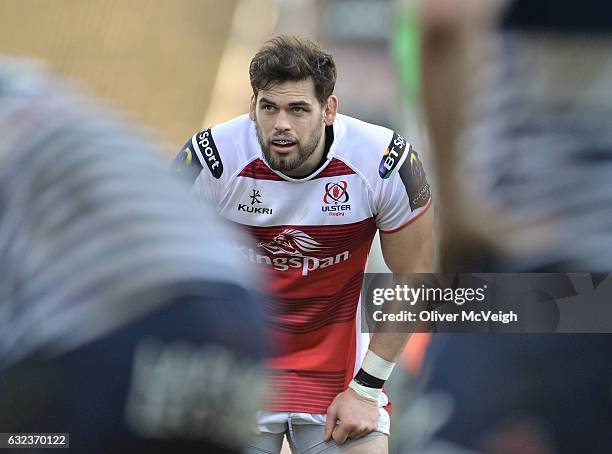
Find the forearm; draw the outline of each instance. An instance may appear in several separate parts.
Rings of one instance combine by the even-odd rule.
[[[433,272],[433,256],[434,252],[433,239],[433,227],[434,209],[432,205],[411,225],[397,232],[391,234],[381,233],[380,237],[383,256],[388,267],[395,275],[397,280],[404,273],[429,273]]]
[[[369,350],[373,352],[382,358],[390,362],[395,362],[402,352],[412,333],[374,333],[370,342]]]
[[[390,325],[382,322],[376,326],[367,352],[360,369],[355,378],[356,383],[369,388],[381,389],[384,383],[389,377],[395,365],[395,363],[403,351],[411,333],[415,330],[416,326],[406,326],[402,332],[398,332],[394,330],[389,331]],[[393,284],[402,285],[415,286],[411,278],[412,274],[400,274],[394,273]],[[395,301],[387,301],[385,305],[386,311],[394,312],[404,305],[397,305]],[[360,389],[373,396],[377,395],[377,392],[367,389]],[[421,305],[417,302],[415,309],[419,309]]]
[[[376,333],[373,337],[360,369],[353,380],[348,386],[359,395],[363,397],[374,401],[378,401],[384,384],[389,377],[393,370],[397,359],[403,350],[410,335],[409,333]]]

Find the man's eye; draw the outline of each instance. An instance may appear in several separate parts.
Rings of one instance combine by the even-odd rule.
[[[273,112],[275,111],[275,107],[271,105],[264,105],[263,108],[264,111],[267,112]]]
[[[302,107],[293,107],[292,110],[294,113],[304,113],[305,111],[306,110]]]

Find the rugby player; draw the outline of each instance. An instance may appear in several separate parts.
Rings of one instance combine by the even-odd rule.
[[[394,131],[338,113],[338,99],[333,93],[337,73],[333,57],[308,39],[282,35],[267,42],[252,59],[249,71],[252,90],[249,113],[193,135],[178,155],[176,165],[187,163],[197,171],[193,190],[203,200],[211,201],[222,216],[244,228],[256,238],[255,246],[236,244],[246,261],[257,264],[268,278],[266,314],[268,337],[274,347],[267,360],[270,371],[269,392],[257,419],[260,433],[252,443],[250,452],[279,453],[285,433],[294,452],[318,452],[385,453],[389,431],[389,401],[382,388],[407,340],[407,334],[373,334],[368,350],[367,337],[360,333],[359,296],[368,253],[376,230],[380,231],[384,259],[393,273],[432,271],[432,217],[430,189],[420,159],[410,143]]]

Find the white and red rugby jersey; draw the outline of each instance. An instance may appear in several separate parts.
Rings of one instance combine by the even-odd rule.
[[[324,164],[312,174],[302,179],[291,178],[273,170],[267,165],[257,138],[254,122],[244,115],[194,135],[176,159],[195,169],[194,190],[199,197],[212,201],[220,215],[244,227],[254,238],[254,243],[238,246],[244,258],[258,266],[267,278],[267,288],[261,290],[271,295],[265,305],[269,340],[276,351],[270,352],[271,388],[264,409],[272,411],[323,414],[336,395],[344,390],[360,366],[369,338],[361,334],[358,306],[363,275],[372,240],[377,229],[388,234],[408,225],[428,209],[431,202],[429,186],[417,154],[401,136],[386,128],[366,123],[344,115],[338,115],[333,126],[333,139]]]

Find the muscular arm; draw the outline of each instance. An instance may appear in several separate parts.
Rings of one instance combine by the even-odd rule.
[[[392,272],[397,274],[402,273],[427,273],[432,272],[433,252],[433,207],[431,206],[423,214],[408,226],[394,233],[381,233],[380,238],[383,255],[385,262]]]
[[[399,276],[403,273],[424,273],[432,271],[433,251],[432,231],[433,227],[433,210],[430,205],[428,210],[410,225],[397,232],[389,234],[381,234],[381,244],[385,261],[392,271]],[[324,442],[332,439],[341,445],[348,438],[357,438],[362,437],[377,429],[379,412],[378,407],[378,402],[366,398],[356,393],[353,389],[349,388],[336,397],[328,409]],[[409,333],[375,333],[372,338],[369,349],[383,359],[389,362],[394,362],[403,350],[409,337]]]
[[[431,273],[433,269],[433,207],[431,207],[409,226],[397,232],[389,234],[380,234],[381,246],[385,262],[392,272],[396,275],[396,279],[402,280],[402,273]],[[369,349],[387,361],[394,362],[401,353],[409,338],[410,333],[375,333],[372,337]]]

